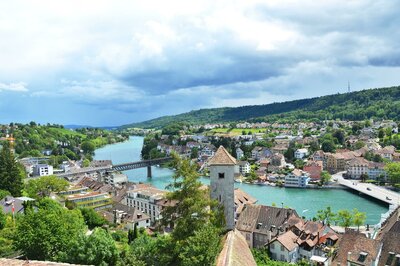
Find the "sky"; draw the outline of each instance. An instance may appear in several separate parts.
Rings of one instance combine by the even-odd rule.
[[[0,1],[0,123],[35,121],[41,123],[76,124],[98,126],[115,126],[202,108],[263,104],[346,92],[349,81],[352,91],[379,87],[400,85],[400,0],[326,0],[322,1],[308,0],[224,1],[206,0],[160,1],[148,0],[144,1],[124,0],[113,1],[91,0],[27,0]]]

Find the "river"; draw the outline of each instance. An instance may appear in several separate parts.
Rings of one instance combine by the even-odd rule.
[[[337,189],[307,189],[285,188],[235,183],[235,186],[243,190],[257,199],[259,204],[270,205],[274,203],[278,206],[287,206],[296,209],[299,215],[311,218],[315,216],[318,210],[331,206],[332,210],[347,209],[351,210],[356,207],[359,211],[367,213],[367,224],[375,224],[379,222],[381,214],[387,212],[388,206],[372,199],[360,196],[347,190]],[[144,137],[132,136],[128,141],[120,143],[109,145],[96,150],[94,159],[110,159],[115,164],[141,160],[140,155]],[[147,169],[144,168],[126,171],[124,172],[132,182],[137,182],[150,183],[157,188],[164,189],[170,183],[173,171],[165,168],[153,167],[152,171],[153,177],[150,179],[147,178]],[[205,177],[200,180],[205,184],[209,184],[209,180]]]

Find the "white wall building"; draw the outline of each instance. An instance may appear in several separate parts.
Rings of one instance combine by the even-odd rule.
[[[236,157],[239,161],[244,155],[244,153],[242,149],[238,148],[236,150]]]
[[[45,164],[38,164],[33,166],[33,175],[36,176],[44,176],[53,175],[53,166]]]
[[[112,186],[119,184],[127,183],[128,182],[128,178],[127,175],[120,173],[110,173],[104,177],[104,182],[107,184],[114,185]]]
[[[298,257],[298,251],[299,247],[296,242],[297,237],[293,232],[289,231],[287,233],[278,237],[273,241],[271,242],[270,246],[271,258],[275,260],[284,261],[294,263],[297,261]]]
[[[239,169],[240,174],[245,175],[249,173],[250,173],[251,169],[250,163],[246,161],[241,161],[238,163]]]
[[[138,188],[127,192],[127,194],[123,203],[128,206],[133,207],[149,215],[152,222],[161,219],[162,204],[159,203],[164,200],[166,191],[162,190],[149,186],[144,187]]]
[[[307,186],[309,181],[310,181],[310,177],[308,173],[305,172],[298,169],[296,169],[292,171],[292,172],[285,176],[285,187],[298,187],[303,188]]]
[[[294,157],[297,159],[302,159],[308,156],[308,149],[304,148],[300,149],[297,149],[294,154]]]

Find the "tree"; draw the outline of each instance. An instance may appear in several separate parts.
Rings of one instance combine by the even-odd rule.
[[[80,210],[86,224],[90,230],[94,229],[96,227],[100,227],[106,224],[107,224],[107,220],[96,212],[94,209],[88,208],[80,208]]]
[[[382,128],[380,128],[378,132],[378,136],[381,140],[382,139],[385,137],[385,130]]]
[[[351,226],[353,223],[353,218],[351,213],[347,210],[339,210],[336,217],[337,217],[337,221],[338,221],[340,226],[347,227]]]
[[[301,159],[296,159],[294,162],[294,166],[299,169],[303,169],[303,167],[304,167],[306,163]]]
[[[334,141],[331,139],[327,139],[323,141],[321,145],[321,149],[325,152],[334,152],[336,147]]]
[[[28,194],[31,197],[37,199],[50,196],[51,192],[58,192],[66,190],[69,184],[65,179],[57,177],[58,176],[52,175],[48,175],[50,176],[43,176],[39,178],[29,180],[29,182],[25,184],[25,190]]]
[[[184,240],[191,236],[202,227],[210,223],[216,226],[223,227],[222,212],[218,206],[216,201],[209,199],[208,191],[199,189],[202,185],[199,179],[199,175],[197,171],[196,165],[191,163],[191,161],[181,159],[177,154],[173,154],[173,160],[172,165],[176,170],[173,177],[173,181],[167,188],[173,191],[167,194],[167,199],[176,204],[173,204],[163,209],[162,216],[162,224],[166,226],[175,225],[172,234],[173,239],[177,241]],[[209,209],[211,206],[211,212]]]
[[[182,266],[203,265],[213,265],[218,254],[220,250],[220,239],[219,235],[220,231],[218,228],[211,226],[206,226],[197,231],[184,242],[180,242],[179,251],[179,258]]]
[[[95,146],[91,141],[84,141],[81,145],[81,149],[83,150],[85,154],[94,154]]]
[[[330,181],[332,177],[331,176],[329,173],[330,172],[324,171],[321,172],[321,176],[320,180],[321,184],[326,184]]]
[[[88,167],[90,165],[90,161],[88,159],[84,159],[82,163],[83,167]]]
[[[128,244],[132,244],[131,243],[134,239],[133,235],[133,231],[134,230],[130,229],[128,231]]]
[[[328,225],[330,225],[333,220],[334,222],[335,217],[335,213],[332,212],[330,206],[329,206],[324,210],[318,210],[317,214],[317,218],[322,221]]]
[[[290,161],[292,161],[294,159],[295,147],[294,143],[292,141],[289,145],[288,149],[286,150],[284,154],[285,158],[289,160]]]
[[[367,180],[368,180],[368,174],[364,173],[363,172],[360,176],[361,181],[364,182]]]
[[[12,196],[16,197],[21,196],[23,184],[24,171],[21,165],[16,161],[13,153],[11,152],[10,147],[8,142],[4,142],[3,147],[0,152],[0,190],[6,190],[10,192]]]
[[[116,265],[119,256],[117,248],[113,239],[108,232],[101,228],[96,228],[90,236],[81,235],[72,243],[69,250],[64,252],[60,255],[61,261],[78,264],[95,265]]]
[[[353,210],[353,222],[357,227],[359,232],[359,227],[364,224],[365,224],[366,218],[366,213],[364,212],[359,212],[356,208],[354,209]]]
[[[178,256],[176,248],[176,242],[172,239],[170,235],[164,235],[155,237],[151,237],[145,234],[142,234],[130,244],[131,249],[131,253],[135,255],[135,256],[139,261],[143,261],[147,265],[178,265]]]
[[[191,159],[199,158],[198,157],[198,153],[199,155],[198,148],[197,147],[193,147],[191,151]]]
[[[316,141],[312,141],[310,144],[310,148],[309,146],[310,152],[314,152],[319,150],[320,149],[320,145],[319,145],[318,141],[314,140]]]
[[[135,256],[129,247],[128,245],[128,247],[124,247],[120,253],[119,259],[117,263],[118,266],[146,266],[146,264],[145,262],[138,259],[137,256]]]
[[[360,149],[364,147],[366,145],[365,142],[364,142],[360,140],[358,140],[355,144],[355,146],[354,144],[355,149]]]
[[[58,204],[52,204],[46,199],[43,204],[39,204],[37,212],[28,212],[18,220],[14,241],[15,247],[22,252],[24,256],[29,259],[42,260],[57,260],[61,253],[65,253],[69,251],[73,242],[84,233],[85,226],[82,216],[78,210],[68,210],[63,208]]]
[[[395,184],[400,182],[400,163],[396,162],[392,162],[394,163],[390,163],[386,164],[385,169],[386,172],[388,173],[389,179],[393,184]]]
[[[342,145],[344,144],[345,139],[345,135],[343,131],[344,130],[335,130],[332,135],[335,139],[336,138],[338,143]]]
[[[7,196],[11,195],[11,193],[9,191],[0,189],[0,200]]]
[[[6,223],[6,216],[3,211],[1,207],[0,209],[0,230],[1,230],[5,227]]]
[[[132,235],[132,240],[134,240],[138,238],[138,229],[136,224],[135,223]]]

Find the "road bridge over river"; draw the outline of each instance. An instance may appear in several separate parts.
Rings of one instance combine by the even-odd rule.
[[[85,167],[69,171],[69,172],[57,174],[58,177],[66,178],[80,175],[96,173],[102,173],[114,171],[123,171],[141,168],[147,167],[147,175],[150,179],[152,176],[151,166],[158,165],[170,161],[173,157],[166,157],[162,158],[147,160],[143,160],[139,161],[120,164],[111,165],[98,167]]]
[[[337,180],[337,182],[341,185],[359,192],[386,203],[396,205],[400,205],[400,194],[382,187],[377,186],[369,183],[362,183],[358,180],[354,180],[344,179],[342,175],[346,172],[340,172],[332,176],[333,180]]]

